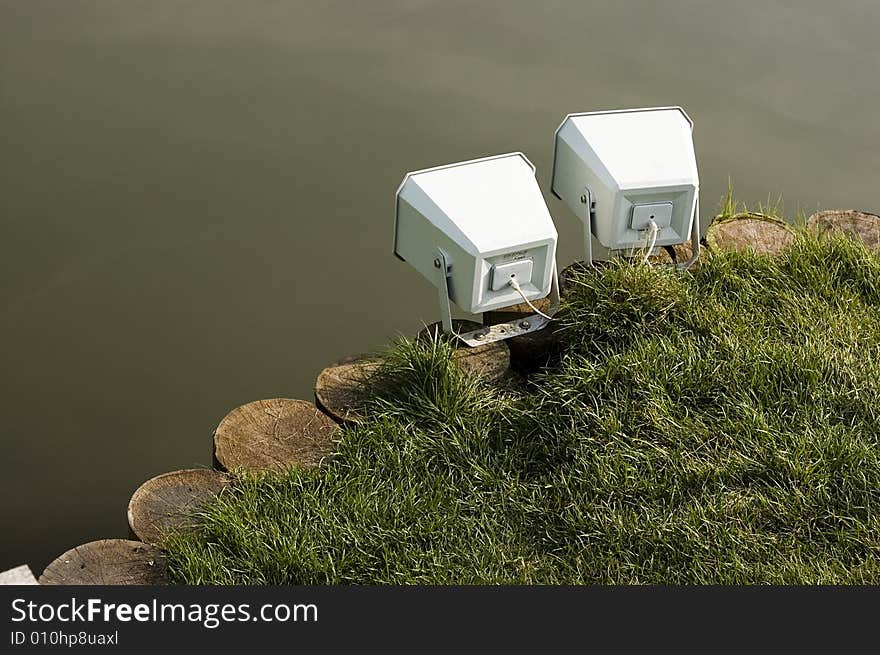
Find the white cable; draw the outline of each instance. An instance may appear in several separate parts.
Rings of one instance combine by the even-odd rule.
[[[552,317],[544,313],[539,310],[531,303],[522,290],[515,277],[511,276],[509,284],[512,287],[518,292],[526,304],[537,314],[549,320],[553,320]]]
[[[650,220],[649,223],[646,236],[646,242],[649,242],[642,263],[645,264],[647,263],[651,253],[655,247],[660,228],[654,220]]]

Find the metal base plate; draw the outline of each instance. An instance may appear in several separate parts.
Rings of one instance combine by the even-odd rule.
[[[526,317],[511,321],[483,327],[472,331],[455,335],[462,341],[468,345],[474,347],[534,332],[543,328],[549,323],[548,319],[535,314]]]

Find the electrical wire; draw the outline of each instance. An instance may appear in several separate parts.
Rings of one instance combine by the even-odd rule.
[[[647,263],[651,253],[655,247],[660,228],[654,220],[650,220],[646,232],[646,238],[647,248],[642,263],[645,264]]]
[[[552,317],[542,312],[533,305],[526,296],[516,279],[515,276],[511,276],[509,284],[513,289],[517,291],[527,305],[537,314],[549,320],[553,320]]]

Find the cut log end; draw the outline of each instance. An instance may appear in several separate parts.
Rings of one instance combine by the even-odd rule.
[[[692,246],[690,242],[672,245],[671,248],[675,255],[674,260],[677,265],[682,266],[691,260],[694,254]],[[691,266],[687,269],[692,271],[698,269],[703,259],[703,247],[700,250],[700,257],[690,265]]]
[[[0,585],[38,585],[37,581],[28,565],[22,565],[0,573]]]
[[[361,354],[343,358],[322,370],[317,379],[315,389],[315,397],[317,406],[328,415],[339,423],[356,423],[363,418],[363,407],[368,397],[367,381],[381,363],[379,356],[372,354]]]
[[[168,535],[193,530],[197,525],[193,515],[201,506],[231,484],[229,476],[220,472],[203,469],[187,469],[162,474],[143,483],[133,494],[128,504],[128,518],[129,530],[132,537],[145,543],[162,546]]]
[[[793,243],[795,236],[793,230],[781,220],[758,214],[744,214],[732,218],[714,221],[709,227],[706,238],[709,248],[714,251],[736,251],[750,249],[759,254],[777,255]]]
[[[807,228],[820,235],[834,232],[846,234],[859,239],[871,250],[880,251],[880,216],[865,212],[854,210],[826,210],[812,215],[807,222]]]
[[[479,376],[489,382],[497,382],[503,379],[509,374],[511,358],[510,351],[506,341],[499,341],[474,347],[470,347],[451,335],[443,335],[442,324],[438,322],[430,325],[419,332],[417,338],[421,340],[432,339],[439,335],[443,338],[451,339],[456,347],[454,357],[459,366],[467,373]],[[456,318],[453,322],[453,328],[456,332],[461,333],[479,329],[482,325],[472,321]]]
[[[120,539],[108,539],[86,543],[67,551],[48,565],[39,579],[40,584],[49,585],[163,585],[168,584],[168,572],[165,556],[159,548],[140,542]]]
[[[310,402],[285,398],[277,398],[252,402],[234,409],[221,421],[214,434],[214,459],[219,466],[228,471],[239,469],[252,472],[285,471],[295,467],[313,467],[319,465],[332,451],[338,438],[339,426]]]

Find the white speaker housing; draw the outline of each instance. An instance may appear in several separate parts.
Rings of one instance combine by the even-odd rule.
[[[443,253],[448,270],[448,297],[466,312],[479,313],[519,303],[523,299],[506,281],[514,274],[527,299],[534,300],[548,296],[555,274],[557,232],[536,180],[534,165],[521,153],[516,152],[407,173],[397,191],[394,236],[394,254],[412,266],[435,286],[444,281],[438,277],[438,252]]]
[[[556,131],[551,189],[591,230],[592,236],[609,251],[645,246],[645,229],[652,219],[658,226],[656,246],[679,244],[692,238],[699,191],[699,181],[692,134],[693,123],[681,107],[652,108],[569,114]]]

